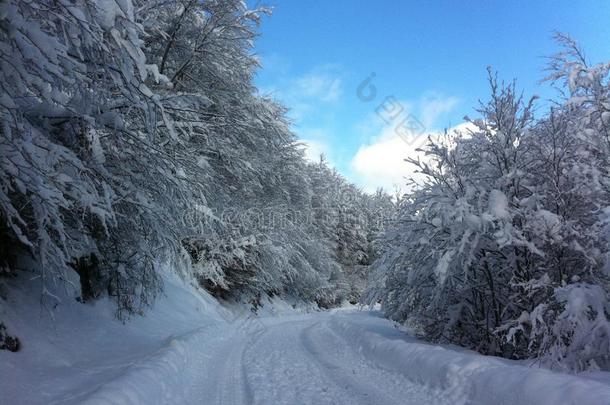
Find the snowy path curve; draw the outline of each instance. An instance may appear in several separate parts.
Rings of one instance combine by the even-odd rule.
[[[128,403],[168,403],[242,405],[247,404],[419,404],[581,404],[584,397],[591,404],[610,404],[610,386],[586,379],[528,367],[500,359],[481,356],[470,352],[422,343],[395,329],[390,322],[371,312],[335,311],[267,318],[250,317],[224,325],[219,324],[171,340],[168,349],[157,356],[134,365],[122,376],[99,388],[83,402],[91,404]]]
[[[258,340],[248,347],[245,353],[243,366],[252,390],[251,404],[434,404],[451,403],[436,392],[411,381],[403,375],[389,372],[369,361],[343,337],[332,330],[332,321],[336,314],[319,314],[290,321],[268,324]]]

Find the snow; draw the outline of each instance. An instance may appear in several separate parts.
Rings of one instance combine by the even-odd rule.
[[[479,216],[471,214],[467,214],[464,219],[469,229],[473,230],[474,231],[480,231],[483,227],[483,222],[481,218]]]
[[[435,268],[435,275],[438,277],[441,284],[445,282],[448,270],[455,253],[453,250],[448,250],[450,251],[445,252],[438,262]]]
[[[124,324],[115,318],[115,304],[103,299],[93,304],[81,304],[71,298],[72,294],[61,289],[52,292],[63,300],[54,310],[51,317],[47,310],[40,307],[39,285],[32,281],[30,290],[19,289],[17,285],[11,287],[7,306],[0,305],[0,318],[21,340],[22,350],[16,353],[0,351],[0,402],[15,404],[72,403],[118,403],[141,403],[147,399],[155,403],[165,403],[164,397],[156,395],[169,392],[169,386],[178,393],[183,386],[178,369],[186,368],[192,354],[189,350],[208,339],[216,327],[227,323],[228,312],[209,296],[204,296],[175,276],[165,275],[165,296],[158,299],[154,307],[143,316],[135,316]]]
[[[100,14],[99,19],[100,25],[106,30],[112,29],[115,25],[115,21],[117,17],[126,17],[122,10],[121,6],[123,2],[115,0],[95,0],[97,10]]]
[[[165,294],[145,316],[136,316],[124,324],[115,319],[112,303],[102,300],[93,305],[68,301],[66,293],[54,313],[54,321],[38,307],[35,291],[10,291],[10,306],[1,311],[10,331],[18,331],[23,344],[22,351],[15,353],[0,351],[0,399],[11,404],[186,404],[290,404],[301,403],[334,404],[607,404],[610,394],[609,373],[596,373],[593,379],[558,373],[519,362],[484,356],[462,349],[428,344],[409,336],[375,311],[358,311],[355,307],[322,312],[304,308],[298,314],[293,308],[297,303],[266,300],[258,317],[241,305],[233,304],[229,310],[175,276],[165,275]]]
[[[508,201],[506,195],[502,191],[498,190],[492,190],[489,195],[489,203],[488,201],[489,208],[489,212],[495,217],[499,219],[505,219],[510,217],[508,209]]]
[[[371,315],[367,314],[370,319],[364,319],[365,314],[355,314],[351,317],[334,319],[345,337],[351,336],[360,351],[386,368],[402,374],[410,381],[420,383],[437,390],[453,404],[595,404],[607,404],[610,397],[610,387],[608,373],[601,373],[606,377],[596,377],[605,382],[593,381],[577,376],[558,373],[521,362],[516,362],[489,356],[483,356],[463,349],[429,344],[398,336],[393,339],[384,321],[371,319]]]

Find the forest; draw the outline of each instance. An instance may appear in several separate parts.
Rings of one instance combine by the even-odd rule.
[[[357,301],[364,280],[363,270],[377,255],[372,240],[394,208],[388,194],[364,194],[323,162],[307,163],[284,114],[284,108],[257,92],[251,80],[258,63],[251,50],[259,19],[266,9],[248,10],[241,1],[190,1],[177,8],[176,2],[142,1],[58,2],[10,2],[3,5],[2,54],[2,134],[1,143],[2,269],[7,276],[20,270],[26,256],[43,282],[41,297],[46,307],[56,304],[45,284],[66,282],[69,271],[79,273],[83,303],[105,294],[115,298],[119,317],[142,311],[163,288],[158,268],[164,265],[185,270],[203,288],[219,297],[255,300],[261,295],[292,295],[328,308],[345,300]]]
[[[57,288],[72,292],[80,306],[111,299],[116,317],[125,324],[147,314],[164,292],[165,272],[170,271],[221,302],[241,303],[256,312],[267,298],[289,299],[325,310],[348,304],[381,308],[383,315],[430,343],[459,345],[483,354],[521,360],[530,359],[557,370],[572,372],[610,369],[610,63],[589,64],[577,42],[565,34],[555,33],[557,53],[549,56],[541,78],[556,87],[556,98],[548,109],[539,109],[537,97],[525,97],[515,81],[504,81],[492,67],[488,69],[489,91],[463,129],[428,135],[421,158],[404,157],[419,172],[400,196],[381,189],[372,194],[351,183],[321,155],[319,161],[306,160],[304,146],[295,134],[285,106],[258,89],[253,81],[260,64],[254,49],[261,18],[272,13],[267,7],[251,8],[240,0],[7,0],[0,3],[0,307],[15,286],[36,282],[40,307],[49,318],[64,301]],[[19,350],[20,332],[5,324],[0,311],[0,349]]]

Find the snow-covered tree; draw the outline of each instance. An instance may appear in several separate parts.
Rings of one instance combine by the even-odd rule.
[[[108,295],[117,300],[119,316],[141,311],[162,288],[161,267],[177,268],[219,297],[235,299],[271,294],[290,295],[327,306],[341,302],[347,295],[344,272],[357,263],[364,264],[373,231],[357,217],[363,204],[375,209],[365,195],[326,168],[319,179],[312,175],[286,118],[284,107],[258,93],[252,81],[258,61],[251,51],[261,15],[269,13],[266,8],[250,9],[240,0],[218,1],[168,0],[44,0],[29,2],[10,0],[0,4],[1,121],[0,156],[0,199],[2,272],[14,272],[17,256],[29,254],[42,281],[44,300],[55,300],[48,284],[68,280],[72,271],[79,273],[82,302]],[[316,201],[332,202],[333,217],[321,221]],[[348,191],[355,198],[346,203],[336,197]]]
[[[168,83],[155,66],[148,64],[141,48],[143,29],[137,22],[130,1],[21,2],[8,0],[0,5],[2,116],[0,195],[2,217],[8,226],[11,237],[32,255],[38,264],[42,278],[52,280],[64,279],[70,262],[92,253],[103,257],[100,262],[106,277],[113,278],[113,293],[132,296],[127,300],[119,299],[120,305],[134,309],[139,306],[135,294],[146,299],[156,291],[158,283],[154,270],[153,252],[170,240],[174,227],[172,221],[167,221],[191,191],[176,175],[176,159],[169,159],[160,144],[158,121],[165,121],[165,127],[172,127],[159,100],[145,83],[148,79],[163,86]],[[125,289],[127,273],[121,270],[124,263],[139,272],[127,282],[133,285]],[[158,171],[156,176],[149,175],[151,169]]]
[[[595,367],[610,368],[608,277],[607,209],[610,205],[607,138],[604,117],[608,92],[608,64],[587,68],[577,47],[568,38],[560,36],[567,50],[551,59],[551,80],[566,79],[571,96],[538,121],[533,118],[533,100],[526,102],[516,93],[514,84],[503,85],[490,73],[491,99],[478,110],[482,118],[471,121],[475,129],[464,133],[449,133],[440,139],[431,140],[425,149],[429,161],[410,160],[428,179],[411,194],[402,198],[397,225],[386,233],[384,254],[374,265],[374,275],[366,298],[370,304],[381,300],[388,317],[410,324],[430,339],[460,344],[482,352],[516,358],[537,357],[559,366],[574,370]]]

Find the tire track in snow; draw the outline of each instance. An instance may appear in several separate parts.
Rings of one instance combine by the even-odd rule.
[[[412,381],[402,374],[384,368],[368,359],[347,340],[333,331],[328,325],[332,318],[328,318],[312,327],[305,329],[303,335],[304,343],[328,369],[337,370],[342,372],[329,374],[330,378],[336,379],[338,383],[348,384],[351,389],[372,400],[367,403],[384,404],[415,404],[419,405],[424,403],[439,404],[454,404],[442,393]]]
[[[326,376],[344,389],[354,394],[360,398],[362,404],[398,404],[397,399],[388,397],[383,391],[357,376],[356,370],[361,366],[352,362],[334,362],[330,360],[335,356],[332,352],[320,350],[320,344],[326,336],[316,339],[312,338],[313,329],[320,328],[322,322],[317,322],[301,331],[300,338],[302,345],[310,355],[310,357],[320,365],[320,369]],[[335,350],[340,349],[335,346]]]
[[[219,358],[216,359],[222,363],[221,377],[217,383],[216,396],[218,404],[236,405],[253,403],[253,393],[247,375],[245,364],[245,357],[246,349],[254,344],[264,333],[265,329],[261,322],[253,316],[250,316],[244,320],[238,322],[234,325],[235,331],[232,339],[228,341],[225,350],[226,356],[224,360]]]
[[[253,343],[246,351],[248,380],[252,383],[254,404],[333,404],[356,404],[363,403],[353,393],[338,385],[329,379],[319,363],[311,358],[311,354],[301,344],[300,335],[303,329],[312,324],[312,319],[308,317],[284,322],[272,322],[263,333]]]

